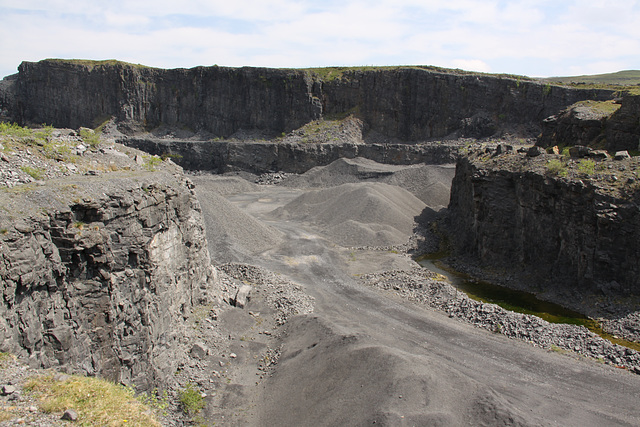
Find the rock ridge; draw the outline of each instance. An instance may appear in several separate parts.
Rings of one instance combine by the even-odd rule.
[[[586,99],[607,100],[614,92],[607,90],[578,89],[546,84],[524,78],[478,74],[465,74],[419,67],[399,67],[345,70],[338,78],[330,78],[312,70],[210,67],[165,70],[116,62],[108,63],[49,59],[38,62],[22,62],[17,77],[10,76],[11,83],[0,84],[0,107],[13,120],[23,123],[47,123],[59,127],[94,127],[114,116],[123,130],[152,129],[162,126],[173,126],[224,138],[243,130],[274,136],[294,130],[314,120],[351,114],[358,116],[367,130],[391,139],[418,141],[448,136],[485,137],[506,131],[528,136],[537,136],[543,119],[578,101]]]

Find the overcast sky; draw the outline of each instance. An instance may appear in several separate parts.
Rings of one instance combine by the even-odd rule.
[[[34,61],[49,58],[115,59],[163,68],[188,68],[200,65],[286,67],[300,68],[338,65],[431,65],[477,71],[535,76],[559,76],[604,73],[628,69],[640,69],[640,0],[328,0],[39,0],[0,0],[0,77],[15,73],[21,60]]]

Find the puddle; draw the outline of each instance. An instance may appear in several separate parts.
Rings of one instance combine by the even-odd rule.
[[[462,291],[474,300],[495,304],[505,309],[516,312],[535,315],[551,323],[561,323],[579,325],[583,326],[605,339],[617,344],[640,351],[640,343],[626,341],[604,332],[598,322],[579,313],[556,304],[538,299],[533,293],[511,289],[484,281],[473,280],[466,274],[454,271],[441,263],[436,257],[427,255],[415,259],[421,266],[446,277],[453,286]]]

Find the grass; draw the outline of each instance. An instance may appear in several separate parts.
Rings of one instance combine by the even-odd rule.
[[[145,168],[150,171],[155,171],[157,166],[159,166],[163,161],[160,157],[156,156],[142,156],[145,160]]]
[[[91,148],[95,149],[99,145],[100,141],[100,134],[94,131],[87,128],[81,128],[79,133],[84,142],[88,144]]]
[[[416,69],[442,73],[462,75],[483,75],[501,78],[507,78],[516,80],[519,84],[523,81],[532,81],[536,80],[526,76],[503,74],[494,74],[471,71],[467,71],[459,69],[449,69],[435,66],[423,65],[407,65],[403,66],[339,66],[315,68],[307,68],[301,70],[312,74],[320,78],[324,81],[331,81],[343,78],[346,73],[376,71],[383,71],[407,69]]]
[[[48,413],[61,413],[70,408],[74,409],[79,415],[77,423],[82,426],[161,426],[149,406],[143,404],[136,398],[132,389],[115,384],[105,380],[93,377],[70,376],[66,381],[56,381],[52,374],[30,378],[24,386],[39,399],[41,410]]]
[[[44,60],[45,62],[76,65],[88,67],[91,70],[96,67],[103,66],[125,66],[137,68],[147,68],[152,69],[153,67],[121,61],[113,59],[103,60],[70,59],[49,58]]]
[[[182,409],[184,413],[190,416],[193,416],[197,414],[205,407],[205,403],[204,399],[200,393],[192,384],[188,383],[183,389],[179,391],[179,402]]]
[[[559,159],[552,159],[548,161],[546,166],[549,173],[562,177],[566,177],[568,175],[568,171],[567,167],[565,163]]]
[[[20,167],[20,169],[31,177],[36,180],[41,180],[43,179],[45,175],[45,171],[43,169],[35,167],[25,166]]]
[[[595,161],[588,159],[584,159],[579,161],[578,167],[578,171],[583,174],[588,175],[592,175],[595,171],[595,165],[596,167]]]
[[[620,85],[636,85],[640,84],[640,70],[625,70],[619,72],[602,74],[562,77],[551,77],[544,80],[562,83],[572,83],[595,84]]]

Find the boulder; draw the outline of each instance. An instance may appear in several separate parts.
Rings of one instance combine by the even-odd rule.
[[[234,305],[239,308],[245,308],[250,298],[250,293],[253,288],[249,285],[243,284],[238,290],[235,296],[234,301]]]

